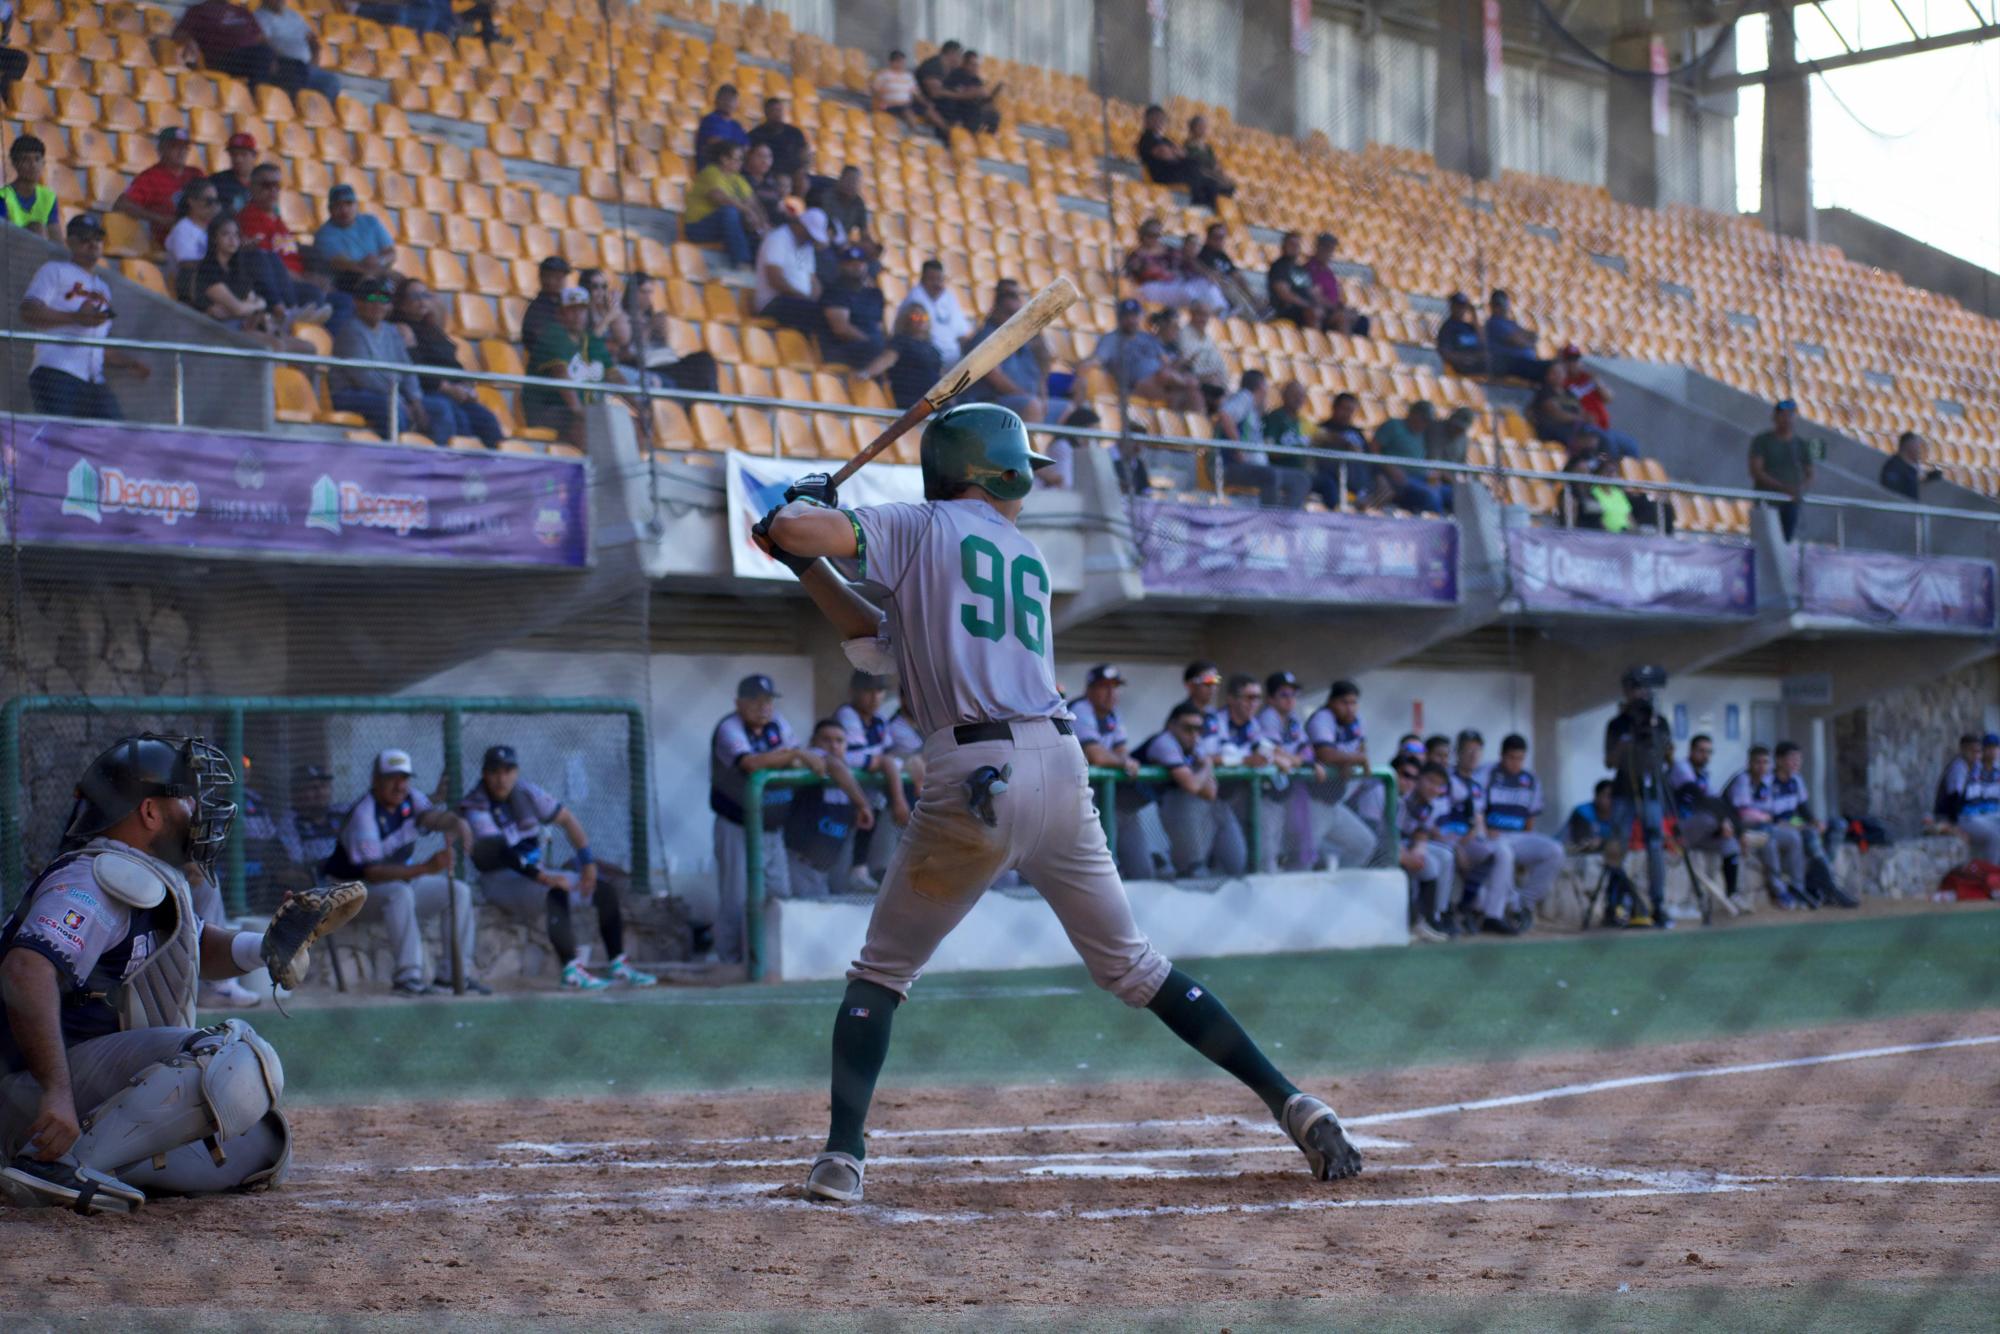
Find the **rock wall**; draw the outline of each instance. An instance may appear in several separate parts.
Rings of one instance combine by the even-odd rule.
[[[1866,807],[1895,834],[1913,833],[1929,810],[1938,778],[1963,733],[1985,732],[1991,712],[2000,705],[2000,659],[1989,658],[1957,672],[1883,695],[1856,712],[1864,716],[1858,735],[1848,734],[1845,744],[1861,746],[1866,756]]]

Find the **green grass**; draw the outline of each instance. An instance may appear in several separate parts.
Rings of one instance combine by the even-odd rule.
[[[1226,1001],[1283,1068],[1298,1078],[1389,1067],[1490,1060],[1563,1050],[1602,1049],[2000,1005],[2000,912],[1973,911],[1795,923],[1782,929],[1603,934],[1514,943],[1202,960],[1187,967]],[[332,1101],[816,1087],[825,1080],[828,1029],[841,984],[671,989],[604,1000],[552,996],[299,1010],[291,1021],[261,1016],[259,1026],[285,1056],[290,1099]],[[899,1013],[887,1077],[900,1085],[1052,1082],[1212,1075],[1212,1066],[1160,1030],[1159,1022],[1096,991],[1080,968],[928,977]]]

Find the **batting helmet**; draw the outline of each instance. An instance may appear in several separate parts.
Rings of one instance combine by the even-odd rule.
[[[226,754],[201,738],[148,733],[121,739],[95,759],[75,786],[76,803],[63,842],[65,848],[80,846],[124,820],[147,798],[191,798],[196,805],[185,848],[186,858],[208,867],[224,843],[238,807],[233,799],[235,772]]]
[[[1000,500],[1020,500],[1031,491],[1033,472],[1054,463],[1052,459],[1033,451],[1023,421],[1014,411],[997,404],[969,404],[950,408],[930,421],[920,441],[920,460],[926,500],[949,500],[967,485],[978,486]]]

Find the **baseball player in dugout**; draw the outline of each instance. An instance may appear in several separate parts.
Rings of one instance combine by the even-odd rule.
[[[235,816],[235,774],[224,752],[198,738],[145,734],[119,740],[84,772],[62,850],[36,877],[0,933],[0,1190],[17,1205],[66,1206],[82,1214],[135,1211],[152,1195],[263,1189],[285,1180],[292,1138],[280,1105],[285,1077],[277,1054],[249,1025],[237,1019],[195,1027],[197,983],[269,968],[275,983],[297,985],[309,944],[359,911],[366,889],[355,883],[288,894],[264,934],[205,923],[195,909],[190,873],[209,876]]]
[[[485,900],[529,921],[543,916],[551,943],[562,964],[560,985],[568,990],[602,990],[615,983],[639,987],[653,986],[658,979],[631,966],[625,956],[622,904],[616,886],[600,881],[588,835],[577,817],[544,788],[522,779],[515,748],[502,744],[489,747],[483,755],[480,781],[458,803],[458,813],[471,828],[472,858]],[[573,920],[573,907],[592,905],[609,960],[603,977],[584,969]],[[549,826],[561,829],[573,849],[575,871],[558,870],[546,865],[545,835]]]
[[[1362,1165],[1331,1107],[1300,1091],[1278,1071],[1216,997],[1156,951],[1136,924],[1099,822],[1072,719],[1056,688],[1048,608],[1051,581],[1042,554],[1015,523],[1047,458],[1034,452],[1020,416],[998,404],[951,406],[926,425],[919,449],[925,501],[840,509],[829,478],[803,478],[756,527],[759,543],[793,570],[842,636],[850,659],[867,670],[896,670],[904,708],[924,734],[925,775],[916,810],[888,870],[833,1027],[830,1135],[809,1169],[805,1190],[816,1199],[853,1202],[863,1197],[866,1116],[888,1048],[892,1018],[936,948],[1000,874],[1017,869],[1048,902],[1097,983],[1131,1006],[1152,1009],[1173,1033],[1256,1092],[1323,1181],[1351,1175]],[[885,590],[879,610],[826,563],[852,559],[864,580]]]

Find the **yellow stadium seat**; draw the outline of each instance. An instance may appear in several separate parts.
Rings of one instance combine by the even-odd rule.
[[[651,444],[657,449],[687,450],[696,447],[693,429],[686,413],[676,401],[665,398],[656,398],[650,401]]]
[[[697,402],[691,407],[690,422],[694,440],[701,448],[720,451],[736,448],[738,442],[733,425],[720,406],[706,402]]]
[[[294,423],[312,423],[318,418],[319,404],[310,382],[304,373],[292,366],[278,365],[272,369],[274,396],[274,414],[278,420]]]
[[[774,368],[780,364],[776,343],[771,334],[762,328],[754,326],[745,327],[742,337],[743,360],[752,365],[769,368]]]

